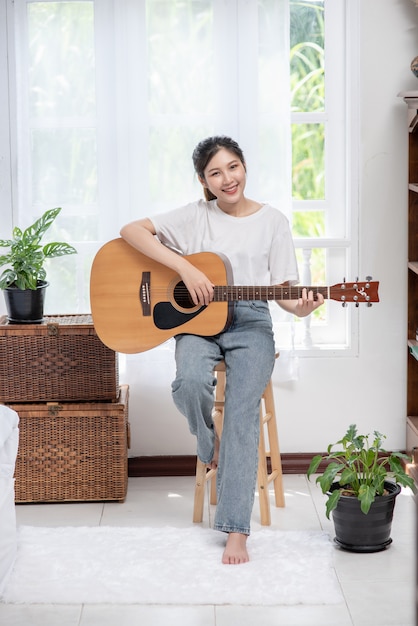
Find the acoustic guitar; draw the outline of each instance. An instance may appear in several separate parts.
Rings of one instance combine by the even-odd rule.
[[[243,300],[278,300],[299,299],[303,288],[313,291],[315,299],[320,292],[327,299],[338,301],[344,305],[349,302],[370,304],[378,301],[378,282],[371,281],[350,283],[343,282],[332,286],[231,286],[232,276],[228,260],[221,255],[209,251],[186,256],[188,260],[206,274],[215,285],[213,302],[206,306],[196,306],[192,301],[188,291],[178,275],[174,271],[142,254],[120,238],[106,243],[97,253],[92,264],[90,288],[91,310],[95,329],[102,342],[115,351],[125,353],[136,353],[148,350],[181,333],[211,336],[218,334],[228,327],[232,302]]]

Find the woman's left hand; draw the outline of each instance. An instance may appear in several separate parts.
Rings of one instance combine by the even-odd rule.
[[[305,317],[309,315],[320,306],[324,303],[324,296],[320,293],[317,294],[317,299],[314,299],[314,295],[311,289],[308,293],[306,288],[303,288],[302,292],[302,296],[298,299],[294,310],[294,314],[299,317]]]

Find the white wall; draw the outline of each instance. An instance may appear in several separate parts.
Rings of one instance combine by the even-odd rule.
[[[357,423],[362,431],[379,430],[387,435],[387,448],[402,449],[405,445],[407,332],[406,328],[407,252],[407,145],[406,106],[397,95],[399,91],[418,89],[418,81],[410,71],[410,62],[418,53],[418,10],[410,0],[361,0],[359,34],[361,52],[360,67],[359,102],[352,102],[353,115],[360,114],[361,135],[358,162],[358,173],[360,180],[360,229],[359,262],[360,280],[367,274],[380,281],[379,293],[381,302],[371,308],[361,307],[357,310],[360,317],[360,356],[351,358],[301,358],[299,381],[274,385],[282,452],[308,452],[325,450],[328,443],[338,440],[350,423]],[[170,383],[174,375],[173,347],[168,344],[166,352],[154,351],[126,359],[126,370],[122,369],[124,380],[131,385],[131,400],[132,456],[145,455],[195,454],[194,438],[188,433],[185,421],[172,404],[170,394]]]

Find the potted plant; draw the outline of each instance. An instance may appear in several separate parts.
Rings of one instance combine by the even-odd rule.
[[[8,252],[0,257],[0,266],[8,266],[0,276],[0,287],[4,292],[9,321],[13,323],[40,323],[43,318],[43,313],[45,289],[48,285],[44,264],[46,259],[77,253],[75,248],[67,243],[59,242],[53,242],[42,245],[41,241],[43,236],[60,212],[62,208],[54,208],[45,212],[41,217],[23,231],[18,226],[13,229],[12,238],[0,240],[0,247],[10,248]]]
[[[326,503],[326,515],[328,519],[332,513],[336,536],[334,541],[342,548],[355,552],[373,552],[385,549],[392,541],[390,536],[395,500],[401,489],[400,485],[414,489],[414,480],[404,470],[403,462],[411,459],[401,452],[387,452],[382,446],[385,436],[376,431],[371,435],[359,435],[355,423],[348,428],[342,439],[328,446],[327,454],[314,456],[307,471],[308,478],[317,471],[321,462],[327,462],[324,472],[316,478],[316,482],[320,485],[322,492],[328,496]]]

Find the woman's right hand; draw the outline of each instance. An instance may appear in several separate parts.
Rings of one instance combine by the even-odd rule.
[[[180,271],[181,278],[189,292],[193,302],[196,306],[198,305],[202,306],[207,305],[213,300],[214,290],[214,285],[202,271],[197,268],[185,259],[183,259],[184,263]]]

